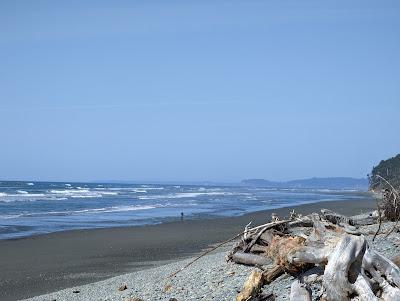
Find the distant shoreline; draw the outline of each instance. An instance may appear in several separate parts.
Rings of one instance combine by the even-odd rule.
[[[263,223],[270,218],[272,211],[281,216],[287,216],[293,208],[299,213],[317,212],[322,208],[332,209],[344,214],[351,215],[369,211],[375,208],[375,201],[370,194],[363,193],[364,198],[355,200],[328,201],[297,206],[260,211],[239,216],[222,218],[185,220],[146,226],[64,231],[11,240],[0,240],[0,278],[8,280],[0,282],[0,300],[16,300],[30,297],[54,291],[73,286],[85,284],[125,273],[160,265],[166,262],[188,257],[215,243],[231,237],[242,230],[244,226],[251,220],[254,225]]]

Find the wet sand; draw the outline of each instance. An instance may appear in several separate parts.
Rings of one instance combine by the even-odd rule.
[[[282,217],[287,216],[294,207],[290,207],[256,212],[237,217],[178,221],[148,226],[66,231],[20,239],[0,241],[0,300],[18,300],[60,290],[60,289],[92,282],[118,275],[162,264],[169,261],[191,256],[212,244],[229,238],[243,230],[244,225],[253,220],[254,225],[264,223],[270,219],[271,213],[275,212]],[[296,212],[303,213],[317,212],[322,208],[328,208],[347,215],[359,214],[374,209],[375,201],[366,194],[364,198],[360,200],[333,201],[303,205],[296,207]]]

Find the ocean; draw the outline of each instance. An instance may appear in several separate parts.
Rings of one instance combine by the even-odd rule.
[[[46,233],[76,229],[83,229],[152,224],[181,219],[182,211],[185,219],[206,218],[241,215],[246,213],[263,210],[324,201],[363,198],[358,193],[346,191],[300,189],[273,189],[237,186],[160,185],[88,183],[31,182],[2,181],[0,185],[0,239],[12,239]]]

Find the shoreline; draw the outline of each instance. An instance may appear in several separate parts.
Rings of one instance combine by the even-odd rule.
[[[362,193],[363,198],[355,200],[326,201],[248,213],[240,216],[185,220],[152,225],[65,231],[0,241],[0,300],[18,300],[61,290],[69,287],[91,283],[119,275],[149,268],[192,256],[211,245],[229,238],[242,231],[244,226],[250,221],[255,225],[263,223],[270,218],[272,212],[276,212],[281,217],[286,216],[295,206],[296,212],[305,214],[318,211],[322,208],[331,209],[343,214],[352,215],[369,211],[375,208],[375,201],[370,194]]]
[[[185,222],[196,220],[209,220],[231,218],[237,218],[245,216],[249,216],[261,212],[268,212],[285,208],[300,207],[308,205],[333,202],[347,201],[357,201],[363,199],[375,199],[380,196],[378,193],[369,191],[344,190],[340,193],[350,196],[355,195],[359,197],[359,199],[346,198],[342,199],[331,199],[314,202],[309,202],[293,204],[289,206],[271,208],[248,212],[237,215],[228,215],[224,216],[220,215],[212,215],[201,213],[185,217]],[[21,240],[33,238],[38,238],[42,236],[49,236],[69,232],[92,231],[108,229],[117,229],[138,228],[173,223],[181,222],[181,219],[177,217],[169,217],[161,221],[153,223],[134,224],[130,225],[114,226],[102,227],[82,228],[68,229],[51,232],[35,233],[35,234],[4,238],[0,238],[0,243],[3,241],[8,241]],[[323,192],[328,195],[336,195],[338,191]],[[18,227],[26,227],[24,226],[15,226]]]

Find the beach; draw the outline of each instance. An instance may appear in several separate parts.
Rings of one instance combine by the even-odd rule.
[[[136,227],[129,227],[82,230],[76,230],[40,235],[19,239],[0,241],[0,264],[1,268],[0,300],[19,300],[90,283],[116,276],[152,268],[170,263],[179,265],[175,261],[194,256],[211,245],[229,238],[242,231],[245,225],[250,221],[255,225],[269,221],[272,211],[283,217],[295,208],[296,212],[303,214],[313,212],[317,212],[322,208],[331,209],[346,215],[353,215],[369,211],[375,208],[375,200],[369,195],[365,193],[363,198],[338,201],[331,201],[309,204],[293,207],[266,210],[233,217],[186,220],[178,220],[161,224]]]
[[[147,301],[160,300],[167,301],[176,300],[180,301],[209,300],[229,301],[234,300],[237,294],[250,274],[254,267],[241,265],[226,261],[225,256],[230,246],[226,246],[203,257],[173,277],[168,277],[173,273],[179,270],[193,259],[191,258],[144,270],[126,274],[89,284],[70,288],[46,295],[39,296],[28,300],[31,301],[48,301],[52,300],[77,301],[101,300],[106,301],[135,301],[140,300]],[[358,229],[365,235],[368,243],[372,248],[388,258],[393,258],[399,254],[400,246],[400,235],[397,231],[388,238],[383,235],[378,235],[375,241],[372,241],[373,233],[377,232],[377,224],[368,226],[362,226]],[[296,278],[289,274],[285,273],[269,284],[264,284],[263,292],[274,295],[276,301],[285,301],[289,300],[291,285]],[[319,287],[311,285],[313,301],[319,300]],[[384,223],[381,228],[383,232],[388,231],[395,223]],[[318,267],[302,273],[302,277],[314,272],[318,271]]]

